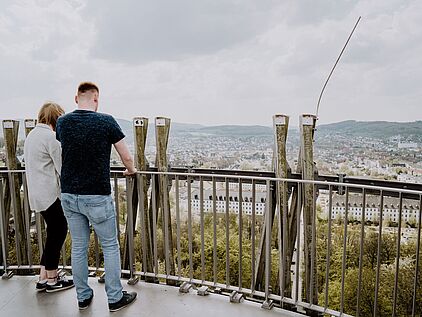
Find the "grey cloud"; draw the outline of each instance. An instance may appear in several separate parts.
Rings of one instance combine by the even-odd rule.
[[[299,0],[295,1],[290,1],[284,6],[280,8],[285,14],[280,15],[290,26],[314,25],[326,20],[342,20],[347,17],[360,1],[356,0],[348,0],[344,1],[330,0],[314,1],[316,0]]]
[[[38,47],[31,51],[31,56],[35,61],[52,62],[59,58],[61,54],[65,51],[67,51],[76,44],[74,36],[68,34],[64,34],[57,31],[52,31],[50,35],[43,40],[38,46]]]
[[[1,95],[1,116],[32,116],[44,100],[52,99],[61,103],[70,111],[73,106],[73,96],[76,85],[82,80],[92,80],[98,83],[102,90],[100,110],[122,118],[144,115],[152,118],[159,115],[170,116],[174,121],[210,124],[236,123],[241,124],[270,124],[273,113],[286,113],[295,121],[300,113],[313,112],[323,83],[358,15],[362,15],[363,19],[325,92],[320,111],[321,123],[348,119],[371,120],[412,120],[420,118],[422,52],[422,2],[415,0],[336,1],[332,0],[312,1],[308,0],[284,1],[228,0],[224,1],[188,0],[165,1],[57,0],[45,8],[46,0],[31,0],[33,7],[13,5],[14,13],[6,8],[0,14],[0,84],[6,93]],[[43,8],[34,5],[35,1],[41,1]]]
[[[79,9],[83,7],[84,5],[83,0],[65,0],[71,7],[75,9]]]
[[[134,63],[155,60],[175,60],[185,57],[200,54],[211,54],[222,49],[229,48],[238,43],[251,38],[266,28],[275,1],[255,1],[251,0],[239,1],[232,0],[210,1],[191,1],[187,0],[173,1],[159,0],[153,1],[112,1],[99,5],[97,1],[89,1],[83,12],[88,17],[93,13],[95,14],[98,37],[91,52],[93,57],[106,59],[118,62],[125,62]]]

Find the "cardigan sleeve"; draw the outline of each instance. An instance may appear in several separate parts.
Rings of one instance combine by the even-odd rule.
[[[51,157],[56,171],[58,175],[61,175],[62,159],[62,155],[61,146],[60,142],[56,140],[55,136],[49,140],[48,152]]]

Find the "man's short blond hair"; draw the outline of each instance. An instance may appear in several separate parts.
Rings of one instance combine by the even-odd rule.
[[[99,94],[99,89],[97,85],[95,83],[91,82],[81,82],[78,87],[77,94],[85,93],[87,91],[92,90],[96,90]]]
[[[64,109],[59,105],[57,103],[51,102],[47,102],[45,103],[44,103],[40,110],[38,114],[38,123],[42,123],[44,124],[51,125],[55,131],[57,120],[58,118],[65,113]]]

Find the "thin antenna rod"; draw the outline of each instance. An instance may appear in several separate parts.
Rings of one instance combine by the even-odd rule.
[[[318,118],[319,109],[320,105],[321,99],[330,78],[339,61],[349,42],[349,41],[353,34],[357,26],[361,19],[361,17],[360,15],[352,30],[346,42],[337,59],[333,67],[332,68],[330,73],[328,77],[325,82],[319,97],[316,110],[316,117]]]

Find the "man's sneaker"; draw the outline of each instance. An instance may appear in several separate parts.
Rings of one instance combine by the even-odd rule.
[[[39,292],[46,290],[47,286],[47,281],[41,283],[39,282],[37,282],[36,285],[36,290]]]
[[[123,296],[118,302],[114,303],[109,303],[109,311],[112,312],[118,311],[126,307],[132,303],[136,298],[137,294],[136,292],[131,292],[129,293],[125,291],[123,291]]]
[[[88,308],[91,303],[94,296],[94,294],[92,291],[92,295],[88,298],[82,301],[78,301],[78,304],[79,310],[84,310]]]
[[[58,279],[56,283],[53,285],[47,284],[46,291],[47,293],[51,293],[61,291],[74,287],[74,284],[72,280],[68,280],[63,278],[59,279]]]

